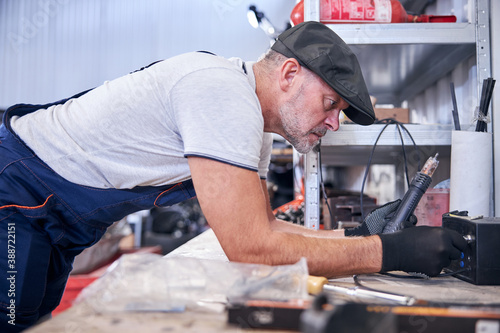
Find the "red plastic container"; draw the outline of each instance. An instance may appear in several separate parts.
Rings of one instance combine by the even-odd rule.
[[[418,220],[417,225],[440,226],[442,225],[442,214],[449,212],[449,189],[428,189],[421,199],[414,213]]]

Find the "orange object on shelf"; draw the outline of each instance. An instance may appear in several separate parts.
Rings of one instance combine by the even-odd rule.
[[[409,15],[398,0],[320,0],[320,22],[328,24],[333,23],[407,23],[428,22],[432,23],[445,22],[456,22],[456,17],[452,15]],[[304,21],[304,2],[301,0],[293,9],[290,17],[291,21],[294,25],[298,24]]]
[[[304,202],[304,198],[303,196],[299,196],[299,197],[278,207],[273,210],[273,213],[276,214],[280,211],[285,211],[291,208],[296,210],[300,208],[300,205]]]

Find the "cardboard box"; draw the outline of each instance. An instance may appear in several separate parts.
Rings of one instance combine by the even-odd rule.
[[[377,120],[385,119],[388,118],[392,118],[399,122],[404,123],[409,123],[409,109],[407,108],[379,108],[375,107],[374,109]]]

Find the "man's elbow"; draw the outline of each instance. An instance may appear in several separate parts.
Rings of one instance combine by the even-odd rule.
[[[256,241],[245,244],[240,243],[236,245],[223,247],[225,253],[228,259],[233,262],[251,263],[258,264],[265,264],[270,265],[274,264],[275,259],[273,253],[276,250],[274,245],[267,242],[261,242]]]

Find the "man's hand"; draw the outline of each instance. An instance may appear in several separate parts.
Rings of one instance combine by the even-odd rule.
[[[405,229],[392,233],[379,235],[382,242],[382,271],[401,270],[407,272],[423,273],[429,276],[437,276],[443,268],[448,266],[452,260],[459,258],[461,253],[465,248],[467,244],[465,240],[458,232],[440,227],[434,227],[423,226],[419,227]]]
[[[366,217],[361,225],[355,228],[345,229],[345,236],[368,236],[377,234],[381,233],[386,225],[390,220],[398,208],[401,201],[398,199],[375,209],[369,214]],[[404,222],[404,228],[414,226],[417,222],[417,218],[412,214],[408,220]]]

